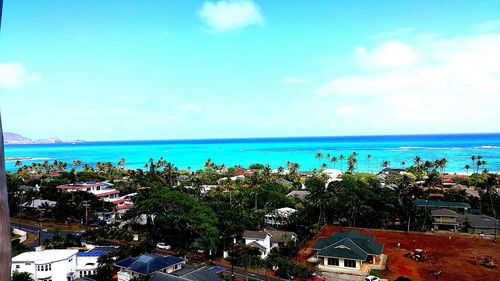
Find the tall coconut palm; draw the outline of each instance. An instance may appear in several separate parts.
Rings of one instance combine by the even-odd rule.
[[[383,168],[387,168],[391,165],[390,161],[384,160],[381,164],[381,165]]]
[[[334,164],[334,169],[336,167],[336,163],[338,160],[338,158],[334,156],[332,158],[331,156],[330,162]]]
[[[321,167],[320,161],[321,163],[321,159],[323,158],[323,156],[321,152],[317,152],[315,155],[315,158],[317,158],[320,165]]]
[[[342,171],[343,169],[343,160],[345,160],[345,157],[342,153],[339,157],[340,162],[341,166],[340,170]]]
[[[121,158],[118,162],[117,165],[119,168],[123,170],[124,168],[124,166],[126,162],[125,158]]]
[[[476,157],[474,154],[472,157],[471,155],[472,166],[474,167],[476,164]]]
[[[405,169],[406,162],[404,161],[403,161],[400,163],[403,169]]]
[[[414,160],[413,160],[415,165],[418,171],[419,169],[420,171],[422,160],[420,156],[415,156]]]
[[[465,170],[466,168],[466,173],[468,176],[468,172],[471,167],[469,164],[466,164],[464,167]]]
[[[372,155],[370,154],[368,154],[367,157],[367,172],[370,172],[370,160],[372,159]]]

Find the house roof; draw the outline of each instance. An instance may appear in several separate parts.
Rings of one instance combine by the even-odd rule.
[[[318,256],[326,256],[362,260],[366,260],[368,255],[378,255],[382,254],[384,244],[375,242],[374,240],[374,236],[362,234],[356,231],[350,230],[352,231],[338,233],[326,238],[319,239],[311,248],[318,251]]]
[[[295,197],[302,201],[305,201],[306,197],[311,193],[309,191],[301,190],[294,190],[287,194],[287,196],[291,197]]]
[[[12,258],[12,262],[32,262],[36,264],[42,264],[51,263],[57,261],[65,260],[70,258],[78,253],[78,250],[68,249],[47,249],[49,250],[25,252],[18,255]]]
[[[255,231],[245,230],[243,234],[243,238],[258,239],[265,239],[268,234],[269,233],[267,233],[263,231]]]
[[[431,217],[458,217],[458,214],[454,211],[447,209],[436,209],[431,211]]]
[[[101,247],[97,247],[85,252],[78,252],[77,255],[79,257],[98,257],[102,255],[114,252],[116,249],[117,251],[117,247],[111,247],[113,246],[105,247],[107,246],[103,246]]]
[[[265,246],[264,248],[264,246],[260,244],[255,241],[252,242],[246,245],[253,248],[256,248],[262,251],[266,251],[267,250]]]
[[[435,201],[432,200],[422,199],[417,199],[415,202],[416,206],[421,207],[428,207],[449,208],[469,208],[471,207],[468,203],[458,202]]]
[[[186,267],[178,271],[172,272],[171,274],[158,272],[154,273],[152,277],[148,281],[220,281],[222,280],[215,272],[210,269],[206,267],[195,268],[191,267]]]
[[[469,214],[466,216],[460,216],[457,220],[464,224],[467,219],[468,224],[473,228],[482,229],[494,229],[495,227],[495,219],[492,217],[484,215],[479,215]],[[496,219],[496,228],[500,230],[500,220]]]
[[[271,242],[284,243],[291,241],[293,241],[296,237],[297,235],[293,232],[276,230],[276,229],[267,228],[265,231],[268,232],[271,236]]]
[[[58,203],[55,201],[40,199],[34,199],[34,200],[27,202],[22,205],[24,207],[38,209],[44,205],[45,204],[51,207],[56,205]]]
[[[185,261],[184,259],[172,256],[165,256],[150,254],[146,254],[136,257],[130,257],[119,261],[115,263],[115,266],[126,268],[131,271],[139,273],[143,275],[147,275],[159,270],[181,263]]]

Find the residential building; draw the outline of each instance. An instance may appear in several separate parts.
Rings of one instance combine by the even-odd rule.
[[[172,256],[166,256],[151,254],[145,254],[137,257],[130,257],[119,261],[114,264],[119,270],[118,273],[118,281],[128,281],[136,277],[148,277],[156,272],[171,273],[180,269],[181,269],[183,264],[186,264],[184,259]]]
[[[270,245],[271,249],[273,248],[277,248],[285,244],[286,243],[292,242],[296,242],[297,241],[297,237],[296,233],[287,231],[283,231],[277,230],[273,228],[267,228],[263,230],[271,235],[270,240]]]
[[[29,208],[38,210],[41,209],[45,208],[46,206],[51,207],[55,206],[57,203],[57,202],[49,200],[39,199],[36,199],[29,201],[22,204],[22,207],[25,208]]]
[[[444,229],[452,229],[456,231],[459,224],[457,221],[458,215],[455,211],[447,209],[436,209],[431,211],[432,224],[433,224],[435,230]]]
[[[26,252],[12,258],[12,264],[11,271],[25,272],[29,273],[34,281],[71,281],[76,277],[75,275],[77,263],[77,256],[78,250],[54,249],[49,250]]]
[[[97,270],[98,265],[98,260],[100,256],[114,252],[118,248],[114,247],[101,247],[99,246],[84,252],[78,252],[77,255],[76,277],[87,277],[95,274]]]
[[[468,203],[458,202],[437,201],[433,200],[421,199],[416,199],[415,203],[417,207],[422,207],[432,209],[439,208],[443,208],[459,210],[463,211],[463,213],[467,213],[467,212],[471,207]]]
[[[289,221],[290,217],[293,213],[297,212],[297,210],[292,208],[286,207],[282,208],[280,208],[273,211],[265,215],[264,220],[265,225],[278,226],[286,225]]]
[[[294,190],[287,194],[288,197],[295,197],[299,199],[299,200],[303,202],[307,199],[306,198],[310,193],[309,191],[303,190]]]
[[[181,269],[177,271],[170,273],[155,272],[149,280],[150,281],[222,281],[223,279],[218,276],[217,273],[207,267],[201,267],[197,268],[190,266],[183,265]]]
[[[375,242],[373,236],[360,233],[356,231],[351,231],[347,232],[342,232],[334,234],[327,238],[321,238],[310,248],[315,251],[314,261],[318,263],[318,269],[337,272],[344,272],[367,271],[362,268],[364,264],[379,265],[383,264],[382,253],[384,244]]]
[[[496,219],[496,220],[492,217],[486,215],[480,214],[469,214],[465,215],[460,215],[457,221],[466,228],[467,228],[469,233],[476,234],[495,234],[495,227],[497,233],[500,233],[500,220]]]
[[[267,257],[271,250],[271,236],[268,232],[264,231],[253,231],[245,230],[243,234],[243,238],[245,239],[245,244],[251,247],[253,247],[259,249],[261,253],[261,258],[264,259]]]

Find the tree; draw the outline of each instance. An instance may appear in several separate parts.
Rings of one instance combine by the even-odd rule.
[[[341,172],[343,169],[342,165],[343,167],[343,160],[345,160],[345,157],[342,153],[339,157],[339,158],[341,165],[341,170],[340,168]]]
[[[338,158],[334,156],[332,158],[331,156],[330,162],[334,164],[334,169],[336,167],[336,163],[338,160]]]
[[[370,161],[372,157],[371,153],[370,155],[369,153],[367,156],[367,172],[370,172]]]
[[[324,179],[318,176],[314,176],[307,179],[305,185],[310,193],[307,198],[313,206],[316,206],[319,210],[318,222],[317,224],[319,229],[321,222],[325,223],[325,209],[330,205],[332,201],[331,194],[325,186],[326,183]]]
[[[471,167],[469,164],[466,164],[464,167],[465,170],[466,168],[466,173],[468,176],[468,172]]]
[[[321,152],[317,152],[315,155],[315,158],[317,158],[319,163],[320,163],[322,158],[323,158],[323,156]]]
[[[33,281],[32,277],[31,279],[31,274],[27,272],[23,272],[15,271],[12,274],[12,281]]]
[[[391,164],[389,161],[385,160],[384,160],[381,165],[383,168],[388,168]]]

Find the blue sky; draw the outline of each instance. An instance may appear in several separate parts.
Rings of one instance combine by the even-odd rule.
[[[500,127],[500,1],[313,1],[259,1],[141,1],[140,5],[135,1],[22,1],[6,0],[0,33],[0,104],[5,130],[36,138],[56,136],[66,139],[107,140],[258,137],[484,132],[498,132]]]

